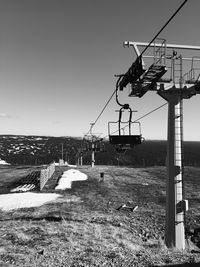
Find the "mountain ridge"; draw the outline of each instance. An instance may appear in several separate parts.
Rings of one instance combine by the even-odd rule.
[[[13,165],[20,164],[30,164],[34,165],[47,164],[53,161],[57,162],[62,158],[72,164],[76,164],[82,147],[82,138],[78,137],[62,136],[58,137],[52,136],[30,135],[9,135],[0,135],[0,158]],[[95,153],[95,163],[98,165],[111,165],[134,166],[138,167],[151,166],[163,166],[165,165],[167,150],[167,140],[145,140],[143,144],[135,147],[121,154],[117,153],[114,146],[110,145],[107,140],[103,142],[105,148],[104,152]],[[184,151],[184,157],[185,165],[192,166],[200,166],[200,142],[196,141],[186,141],[183,143]],[[83,152],[83,165],[91,165],[91,152]]]

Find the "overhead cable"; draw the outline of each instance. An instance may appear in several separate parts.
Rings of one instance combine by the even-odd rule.
[[[185,0],[180,6],[168,20],[164,25],[154,37],[144,49],[140,55],[140,58],[144,53],[150,46],[159,35],[170,22],[176,15],[186,3],[188,0]]]
[[[94,123],[92,123],[90,129],[87,134],[92,131],[92,129],[99,119],[106,108],[114,95],[117,89],[115,89],[109,99],[106,103],[102,110],[98,116]]]
[[[156,108],[142,116],[134,121],[132,122],[136,122],[140,120],[154,112],[163,107],[168,104],[166,103],[164,103],[164,104]]]
[[[143,57],[142,56],[144,53],[150,46],[159,35],[170,22],[177,14],[182,8],[186,3],[189,0],[185,0],[174,13],[168,20],[164,25],[154,37],[144,49],[140,55],[139,57]],[[91,132],[92,129],[97,122],[108,105],[115,93],[118,88],[116,88],[109,99],[106,103],[102,110],[95,121],[90,128],[90,129],[87,134],[90,132]]]

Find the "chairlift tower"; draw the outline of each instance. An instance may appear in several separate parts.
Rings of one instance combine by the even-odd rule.
[[[94,123],[91,123],[91,126],[88,134],[85,134],[83,140],[83,151],[91,152],[91,167],[93,168],[95,165],[95,152],[99,152],[102,151],[102,147],[101,142],[102,142],[102,138],[98,137],[97,134],[93,134],[92,131],[92,129],[94,125]]]
[[[133,42],[128,41],[124,42],[124,47],[133,47],[137,57],[136,61],[132,64],[128,71],[123,75],[119,83],[119,89],[122,90],[130,83],[131,87],[130,97],[142,97],[148,91],[154,91],[168,102],[168,107],[167,162],[166,161],[167,169],[166,204],[165,235],[165,242],[168,247],[174,247],[180,249],[185,249],[185,212],[187,209],[187,202],[184,198],[183,177],[183,163],[182,159],[183,153],[183,99],[189,99],[193,96],[200,93],[200,67],[195,66],[200,60],[196,55],[191,57],[183,57],[182,53],[186,52],[190,54],[200,50],[200,46],[192,46],[171,44],[167,44],[165,39],[158,39],[153,43]],[[141,53],[139,49],[149,46],[146,51]]]

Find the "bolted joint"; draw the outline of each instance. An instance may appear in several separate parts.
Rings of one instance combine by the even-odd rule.
[[[129,104],[124,104],[123,107],[125,109],[129,109]]]

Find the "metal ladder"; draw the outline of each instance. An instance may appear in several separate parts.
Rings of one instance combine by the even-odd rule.
[[[192,57],[191,65],[191,69],[186,73],[184,75],[184,80],[186,84],[194,84],[198,82],[200,78],[200,68],[195,66],[196,61],[198,62],[200,59],[200,57],[198,57],[194,56],[196,57]]]
[[[183,136],[183,100],[181,99],[178,108],[177,106],[178,111],[174,113],[178,114],[175,118],[175,124],[176,138],[175,142],[176,158],[176,162],[180,169],[180,178],[182,179],[176,179],[177,186],[176,188],[177,192],[176,195],[177,197],[180,201],[179,204],[181,204],[179,208],[181,213],[182,211],[182,215],[178,215],[176,223],[183,223],[185,226],[185,210],[183,207],[185,197],[184,186],[184,157]],[[180,89],[184,88],[183,87],[183,73],[182,60],[182,56],[177,57],[177,56],[172,59],[173,63],[173,80],[175,84],[179,86]],[[179,192],[181,197],[181,200],[179,198]],[[179,187],[181,188],[181,192],[180,192],[179,191]],[[180,164],[181,161],[181,166]]]
[[[155,38],[154,45],[154,64],[157,65],[166,65],[166,41],[165,39],[157,38],[156,40]],[[157,41],[161,41],[160,45],[161,46],[157,48],[155,45],[155,44]]]
[[[154,48],[153,54],[154,62],[144,74],[141,81],[145,83],[154,83],[158,81],[166,72],[167,71],[166,64],[166,40],[157,38],[154,42]],[[158,47],[156,47],[156,42],[159,41],[160,41],[160,46]]]

